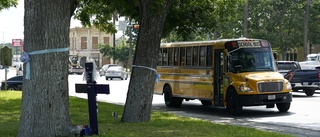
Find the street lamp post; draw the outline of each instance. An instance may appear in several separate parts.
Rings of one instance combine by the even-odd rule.
[[[3,35],[3,43],[2,44],[4,48],[4,42],[5,44],[4,39],[4,33],[5,32],[1,31]]]
[[[7,77],[8,71],[9,71],[7,67],[5,69],[5,89],[7,89]],[[4,48],[4,42],[5,44],[4,39],[4,31],[1,31],[3,35],[3,43],[2,44]],[[0,63],[1,65],[1,60]]]

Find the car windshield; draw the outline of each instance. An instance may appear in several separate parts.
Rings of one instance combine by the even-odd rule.
[[[110,68],[106,71],[122,71],[122,67],[108,67]]]
[[[295,69],[299,69],[298,65],[295,63],[278,63],[278,70],[288,70]]]
[[[108,64],[106,65],[105,65],[100,69],[105,70],[106,70],[111,67],[114,66],[118,66],[115,64]]]
[[[317,56],[308,56],[307,59],[307,61],[316,61]]]
[[[270,71],[274,71],[276,70],[274,61],[272,53],[269,48],[241,48],[230,53],[230,60],[231,68],[231,72],[235,73],[248,72],[255,72]]]

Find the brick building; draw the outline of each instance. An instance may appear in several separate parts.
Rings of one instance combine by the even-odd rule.
[[[90,55],[92,59],[94,59],[98,67],[98,68],[105,64],[113,64],[112,59],[111,59],[107,57],[103,57],[103,53],[102,55],[96,45],[100,43],[103,44],[109,43],[111,46],[113,42],[113,36],[112,34],[108,34],[104,32],[99,31],[98,29],[93,27],[91,28],[86,28],[76,27],[74,28],[70,28],[70,35],[69,33],[70,41],[70,49],[69,54],[72,55],[78,55],[82,57],[82,59],[84,59]]]

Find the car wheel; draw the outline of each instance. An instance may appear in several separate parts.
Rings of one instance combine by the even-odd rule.
[[[304,89],[304,91],[307,96],[311,96],[315,93],[315,89]]]
[[[110,78],[106,77],[106,81],[107,80]]]
[[[14,90],[16,89],[12,86],[8,86],[7,90]]]

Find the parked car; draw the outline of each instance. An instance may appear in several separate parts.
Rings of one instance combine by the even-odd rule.
[[[301,69],[301,68],[298,62],[296,61],[277,61],[278,68],[278,72],[282,74],[282,75],[286,75],[290,70],[294,70]]]
[[[23,76],[19,75],[21,76],[15,76],[8,79],[7,80],[7,88],[5,88],[5,81],[2,81],[1,84],[1,90],[22,90],[23,80]]]
[[[107,81],[110,77],[111,81],[113,78],[120,78],[121,80],[125,79],[126,81],[128,77],[128,74],[122,66],[111,66],[113,67],[109,67],[108,70],[107,69],[105,76]]]
[[[305,61],[299,62],[299,63],[301,67],[301,69],[319,69],[320,67],[320,55],[319,53],[317,54],[308,54],[307,56],[307,60]]]
[[[109,67],[114,66],[119,66],[116,64],[105,64],[105,66],[104,64],[102,68],[101,66],[101,70],[100,68],[99,73],[100,77],[103,76],[105,76],[105,72],[107,71]]]

